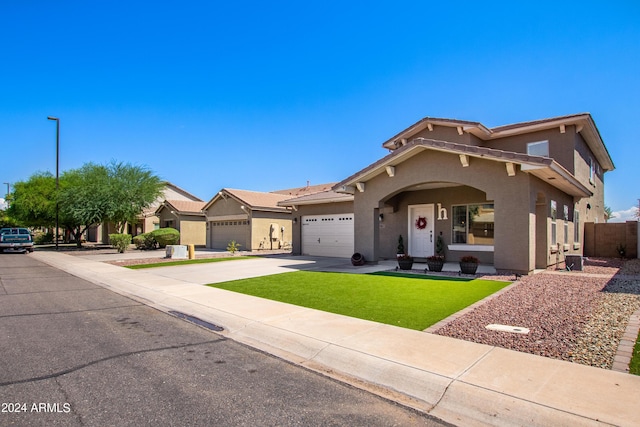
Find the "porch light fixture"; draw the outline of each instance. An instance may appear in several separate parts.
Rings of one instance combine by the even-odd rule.
[[[382,222],[383,222],[384,218],[384,214],[382,213],[380,213],[379,216],[379,221]]]

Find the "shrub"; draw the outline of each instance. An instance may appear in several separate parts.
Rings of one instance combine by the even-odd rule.
[[[131,243],[132,238],[130,234],[109,234],[109,240],[111,245],[118,250],[119,253],[123,253],[128,247]]]
[[[151,232],[147,232],[133,237],[133,242],[137,249],[143,250],[147,250],[156,249],[158,245],[157,241],[156,241]]]
[[[477,263],[479,262],[478,258],[475,257],[470,255],[468,255],[460,258],[460,262],[467,263]]]
[[[45,232],[36,232],[34,238],[34,243],[38,245],[46,244],[54,242],[53,241],[53,233],[51,232],[43,233]]]
[[[239,249],[241,245],[239,244],[234,240],[233,240],[231,241],[230,241],[227,247],[227,251],[231,253],[232,255],[239,250]]]
[[[179,244],[178,243],[180,239],[180,235],[179,231],[173,228],[159,228],[161,229],[154,230],[150,233],[157,243],[158,243],[159,247],[163,248],[169,245]]]

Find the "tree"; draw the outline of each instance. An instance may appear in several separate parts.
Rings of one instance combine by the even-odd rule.
[[[604,209],[605,217],[605,222],[608,222],[608,220],[613,218],[613,216],[612,209],[608,206],[605,205]]]
[[[48,227],[55,225],[57,201],[59,208],[59,224],[66,228],[74,237],[77,245],[81,247],[81,236],[90,226],[109,221],[115,222],[119,234],[123,231],[126,222],[135,222],[136,218],[161,195],[165,183],[157,176],[145,167],[116,162],[112,162],[106,165],[87,163],[80,168],[62,172],[59,181],[59,191],[56,190],[55,178],[48,172],[39,172],[30,177],[28,181],[14,184],[10,207],[7,214],[27,226]]]
[[[9,215],[6,210],[0,210],[0,227],[16,227],[20,225],[20,223],[15,219],[10,216]]]
[[[27,181],[22,181],[14,183],[12,192],[9,199],[10,203],[6,213],[13,218],[24,226],[35,227],[49,227],[55,225],[56,202],[56,185],[55,178],[50,172],[37,172],[30,177]]]
[[[122,233],[126,223],[135,223],[140,214],[160,197],[165,186],[164,182],[150,170],[141,166],[136,166],[126,163],[112,161],[107,167],[109,172],[108,198],[110,207],[107,213],[106,218],[115,223],[118,233]]]
[[[105,166],[88,163],[79,168],[63,172],[60,182],[59,204],[60,210],[60,223],[74,236],[77,246],[81,247],[82,235],[90,226],[104,222],[110,207],[108,190],[109,184],[109,171]]]
[[[149,170],[143,167],[114,161],[105,166],[89,163],[77,169],[63,173],[63,184],[60,189],[60,205],[66,227],[74,234],[76,241],[80,247],[81,236],[91,225],[110,221],[115,223],[118,233],[123,233],[126,222],[135,222],[138,216],[160,196],[165,185],[163,181]]]

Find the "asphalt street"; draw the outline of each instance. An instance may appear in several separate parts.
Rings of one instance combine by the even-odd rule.
[[[322,376],[228,339],[210,330],[162,312],[41,263],[24,254],[0,254],[0,425],[53,426],[193,425],[248,426],[294,425],[405,426],[409,425],[442,426],[448,424],[363,391]]]

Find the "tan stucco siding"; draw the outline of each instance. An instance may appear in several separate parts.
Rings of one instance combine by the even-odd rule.
[[[184,220],[180,221],[180,244],[184,245],[188,245],[192,244],[198,246],[202,246],[206,245],[206,225],[204,218],[201,220]]]
[[[412,140],[416,138],[421,138],[438,140],[442,140],[459,143],[473,145],[477,145],[478,139],[474,136],[466,132],[460,135],[456,127],[434,125],[432,131],[424,129],[408,139]]]
[[[559,128],[518,135],[486,141],[482,145],[496,149],[527,154],[527,144],[534,142],[549,141],[549,156],[561,165],[571,173],[574,174],[573,153],[573,149],[575,134],[575,126],[566,126],[565,133],[561,133]]]
[[[206,216],[211,217],[215,216],[236,215],[246,215],[247,211],[241,208],[242,204],[230,197],[225,198],[220,198],[213,203],[205,212]]]
[[[285,242],[291,243],[292,239],[292,222],[290,218],[255,218],[254,216],[251,226],[251,248],[254,250],[260,250],[278,249],[282,248]],[[277,224],[277,230],[274,237],[270,232],[272,224]]]
[[[605,221],[604,214],[605,201],[604,200],[604,174],[594,155],[588,147],[586,143],[578,133],[575,138],[575,148],[574,155],[576,167],[575,176],[594,194],[589,198],[585,198],[580,201],[581,208],[585,208],[580,213],[584,212],[582,218],[587,222],[594,222],[596,223]],[[590,158],[595,163],[595,172],[592,182],[590,180]],[[588,203],[592,208],[586,209]]]

